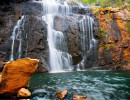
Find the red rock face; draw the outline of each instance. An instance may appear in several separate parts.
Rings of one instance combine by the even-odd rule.
[[[9,62],[5,65],[3,70],[2,73],[1,79],[0,90],[0,94],[3,94],[16,92],[21,88],[26,88],[28,85],[28,83],[32,74],[34,73],[36,68],[37,68],[38,64],[39,61],[35,59],[34,60],[29,58],[22,58],[24,59],[19,59],[15,61],[11,62]]]
[[[95,13],[93,9],[93,11],[98,19],[99,19],[100,29],[99,40],[100,44],[99,45],[98,60],[98,64],[101,66],[106,66],[108,70],[109,69],[116,69],[117,66],[120,69],[124,69],[125,67],[123,67],[124,65],[124,63],[129,63],[130,59],[130,36],[128,30],[127,24],[130,19],[130,12],[128,10],[130,7],[130,5],[124,5],[124,7],[114,8],[105,8],[99,9],[98,14],[97,12]],[[126,69],[130,69],[128,68],[126,66],[126,68]],[[125,17],[125,18],[123,17],[124,15]]]

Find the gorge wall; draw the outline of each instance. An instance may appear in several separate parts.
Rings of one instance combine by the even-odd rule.
[[[15,37],[13,50],[13,54],[14,60],[19,58],[19,52],[21,52],[21,58],[28,57],[33,58],[40,59],[40,61],[39,66],[37,71],[44,72],[49,65],[49,54],[47,36],[47,26],[46,22],[42,20],[42,14],[43,16],[42,9],[43,11],[42,4],[40,3],[29,1],[26,2],[19,3],[19,4],[15,3],[8,5],[1,6],[1,11],[0,9],[1,15],[1,21],[0,40],[1,38],[0,45],[0,57],[1,62],[10,60],[12,46],[13,40],[13,32],[15,28],[15,26],[17,26],[15,31],[17,33]],[[84,44],[88,44],[90,40],[86,40],[90,37],[84,35],[87,33],[83,33],[82,27],[79,22],[83,19],[84,16],[88,16],[92,17],[95,21],[94,22],[94,27],[98,27],[97,21],[95,17],[92,13],[90,9],[86,8],[81,8],[77,5],[74,5],[70,4],[71,7],[72,5],[72,12],[75,13],[68,16],[58,16],[60,15],[55,16],[54,21],[54,29],[57,31],[63,32],[65,39],[65,43],[63,42],[64,47],[66,47],[67,47],[68,51],[65,51],[71,54],[74,68],[72,69],[76,69],[77,65],[80,69],[84,69],[81,67],[86,66],[86,68],[93,67],[93,61],[95,66],[97,64],[96,59],[97,50],[98,47],[92,49],[96,51],[91,52],[83,54],[88,51],[85,48],[83,51],[83,45],[81,42],[82,40]],[[86,26],[82,26],[88,28],[91,26],[87,25]],[[21,39],[22,41],[21,47],[20,47]],[[64,48],[63,47],[62,50],[64,53]],[[82,38],[85,36],[84,41]],[[95,30],[92,29],[93,33]],[[21,48],[21,51],[18,49]]]
[[[95,34],[99,41],[98,61],[99,66],[105,66],[101,68],[104,69],[111,69],[118,70],[116,69],[129,70],[130,68],[130,29],[130,13],[129,8],[130,10],[130,4],[126,4],[120,7],[114,8],[106,7],[108,8],[99,8],[91,7],[92,10],[95,15],[99,20],[100,28],[100,30],[95,33],[97,34]]]
[[[102,14],[100,15],[105,17],[101,18],[97,15],[94,15],[90,9],[86,8],[81,8],[76,5],[72,5],[70,4],[72,7],[74,13],[76,13],[70,16],[66,17],[62,16],[55,16],[54,26],[55,30],[63,32],[68,50],[69,54],[71,54],[73,62],[74,69],[76,69],[77,65],[82,63],[83,59],[86,68],[89,68],[96,65],[105,66],[104,68],[112,68],[109,66],[114,65],[113,69],[117,69],[119,67],[117,66],[122,66],[122,63],[128,64],[129,54],[129,36],[127,33],[123,33],[121,32],[125,32],[124,29],[125,28],[121,29],[117,22],[120,22],[119,18],[113,13],[111,15],[112,20],[111,21],[107,20],[105,16],[107,13]],[[20,37],[21,38],[22,38],[22,58],[27,57],[33,58],[40,59],[39,68],[38,66],[37,72],[43,72],[48,70],[46,69],[49,64],[48,58],[49,56],[48,44],[47,39],[47,26],[45,22],[41,19],[42,15],[42,7],[40,3],[33,2],[29,1],[26,2],[19,3],[11,3],[7,5],[4,5],[0,6],[0,61],[1,65],[10,59],[11,48],[12,42],[11,36],[14,28],[17,23],[17,21],[21,19],[22,15],[24,15],[24,20],[25,22],[23,27],[24,29]],[[87,51],[83,50],[81,42],[82,38],[81,27],[80,29],[79,21],[84,17],[81,15],[89,16],[93,18],[94,20],[94,28],[93,32],[95,33],[95,37],[99,40],[100,44],[98,54],[97,52],[96,54],[94,50],[98,50],[98,46],[97,46],[93,49],[91,55],[88,53],[85,54],[85,57],[83,57],[83,53]],[[18,59],[18,53],[20,40],[18,39],[15,40],[14,51],[14,59]],[[88,44],[87,38],[88,37],[85,37],[84,44]],[[107,32],[103,29],[107,29],[108,34],[108,38],[104,32]],[[101,22],[105,22],[102,25]],[[127,36],[123,36],[122,34],[126,35]],[[97,58],[97,53],[98,55],[98,61]],[[104,12],[106,12],[105,9]]]

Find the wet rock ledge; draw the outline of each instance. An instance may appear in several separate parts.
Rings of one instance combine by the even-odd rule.
[[[30,78],[35,71],[38,66],[38,64],[39,60],[35,59],[25,58],[21,59],[19,59],[15,61],[5,63],[7,64],[5,65],[1,75],[0,76],[0,98],[14,98],[12,99],[16,98],[27,97],[31,96],[31,93],[26,89],[30,86],[28,85]]]

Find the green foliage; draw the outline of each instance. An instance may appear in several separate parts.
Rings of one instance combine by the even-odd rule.
[[[116,45],[114,44],[106,44],[105,43],[104,48],[109,49],[114,47]]]
[[[112,0],[100,0],[100,6],[103,7],[111,6],[112,2]]]
[[[80,2],[85,3],[91,3],[89,4],[97,3],[97,0],[79,0]]]
[[[130,29],[128,29],[128,33],[130,33]]]
[[[120,1],[116,3],[117,6],[121,6],[122,4],[122,2]]]
[[[106,15],[106,19],[111,19],[110,14],[111,13],[107,13]]]
[[[128,0],[127,3],[130,4],[130,0]]]
[[[99,12],[100,8],[98,5],[98,7],[90,6],[90,10],[91,8],[92,10],[95,14],[100,15],[100,10]]]
[[[130,32],[130,21],[129,21],[126,26],[127,26],[128,32],[129,34]]]
[[[111,7],[109,6],[113,7],[120,6],[124,4],[125,3],[130,3],[130,0],[70,0],[70,2],[75,2],[79,1],[79,2],[83,3],[87,4],[85,3],[94,4],[100,4],[101,7]],[[65,0],[63,0],[63,1],[64,1]]]
[[[127,24],[127,27],[130,27],[130,20]]]
[[[103,38],[105,38],[107,33],[108,33],[108,31],[101,28],[101,34],[97,37],[105,39]]]

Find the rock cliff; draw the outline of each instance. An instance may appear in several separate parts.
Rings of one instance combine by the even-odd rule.
[[[98,62],[99,66],[103,66],[103,69],[114,69],[114,70],[118,69],[129,70],[130,68],[129,64],[130,62],[130,30],[129,32],[130,26],[129,28],[130,20],[130,11],[129,13],[130,5],[128,4],[127,4],[120,7],[114,8],[106,7],[108,8],[103,8],[93,7],[91,8],[95,14],[99,21],[100,28],[96,33],[96,37],[98,38],[99,42],[98,60]]]
[[[1,21],[0,38],[0,60],[3,61],[7,61],[10,59],[11,51],[11,47],[13,42],[11,38],[12,33],[14,28],[17,24],[18,20],[20,20],[23,15],[25,17],[24,18],[20,24],[24,22],[23,27],[19,26],[22,30],[22,32],[21,36],[16,39],[14,43],[14,59],[18,59],[20,41],[19,38],[23,39],[22,40],[22,43],[21,58],[28,57],[33,58],[40,59],[39,68],[35,71],[38,72],[43,72],[47,71],[46,69],[49,64],[49,54],[47,36],[47,26],[45,22],[42,19],[43,14],[42,13],[42,7],[40,3],[33,2],[29,1],[25,2],[23,2],[18,4],[16,3],[11,4],[13,5],[8,5],[1,7],[0,11],[1,13],[0,17]],[[89,16],[93,18],[94,20],[94,24],[95,30],[98,26],[97,21],[95,17],[92,13],[90,9],[86,8],[81,8],[77,6],[79,5],[71,5],[73,14],[72,14],[68,16],[55,16],[54,27],[56,31],[60,31],[63,32],[65,39],[65,44],[63,44],[68,50],[69,51],[65,51],[65,49],[62,49],[62,51],[67,52],[72,55],[73,65],[75,67],[79,64],[83,62],[85,64],[86,68],[94,66],[93,65],[93,61],[94,61],[96,65],[96,56],[92,56],[94,55],[94,53],[90,53],[93,55],[89,55],[89,53],[83,54],[88,51],[85,48],[83,51],[83,45],[81,42],[83,41],[85,45],[89,43],[88,36],[85,36],[85,40],[80,40],[84,37],[82,32],[82,28],[79,23],[82,18],[83,20],[83,16]],[[6,11],[4,10],[2,9],[6,9]],[[89,24],[88,26],[85,27],[89,27]],[[95,31],[94,29],[93,32]]]

